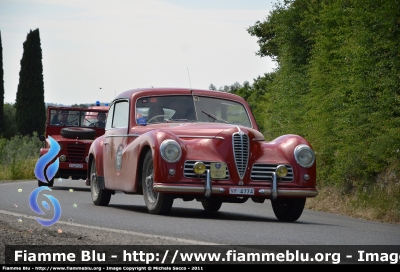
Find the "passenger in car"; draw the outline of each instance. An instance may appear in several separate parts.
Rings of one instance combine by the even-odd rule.
[[[95,123],[93,123],[88,126],[93,127],[105,128],[105,124],[106,114],[105,112],[99,112],[97,115],[97,119],[99,120]]]

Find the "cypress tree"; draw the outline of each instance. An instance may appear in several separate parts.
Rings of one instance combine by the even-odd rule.
[[[4,121],[4,80],[3,61],[3,55],[2,51],[3,51],[2,47],[1,32],[0,33],[0,136],[4,135],[5,130]]]
[[[23,44],[23,55],[21,61],[21,67],[15,107],[16,107],[16,122],[19,134],[24,135],[31,135],[35,132],[37,132],[39,136],[44,134],[46,114],[44,99],[44,86],[43,77],[42,54],[39,31],[39,29],[37,29],[28,33],[26,41]]]

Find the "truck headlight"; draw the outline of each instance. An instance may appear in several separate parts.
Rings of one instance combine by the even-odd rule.
[[[301,166],[307,168],[311,167],[314,164],[315,160],[315,154],[313,150],[307,145],[303,144],[301,144],[297,146],[294,151],[294,156],[297,163]]]
[[[59,158],[59,159],[61,162],[65,162],[66,160],[66,155],[61,155]]]
[[[170,163],[174,163],[178,161],[180,158],[182,153],[180,145],[174,140],[168,139],[170,140],[165,140],[161,143],[160,150],[161,155],[164,160]]]

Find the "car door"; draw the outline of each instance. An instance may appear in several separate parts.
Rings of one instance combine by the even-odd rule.
[[[110,106],[109,115],[106,124],[106,128],[104,150],[104,171],[106,188],[114,190],[122,190],[123,186],[121,179],[121,170],[123,166],[122,155],[128,143],[128,136],[129,110],[129,101],[125,99],[121,99],[113,102],[114,103]]]

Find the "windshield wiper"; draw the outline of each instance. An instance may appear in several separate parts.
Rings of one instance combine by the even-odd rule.
[[[215,120],[221,121],[225,123],[229,124],[229,122],[212,114],[204,111],[202,111],[203,113],[212,118]]]

